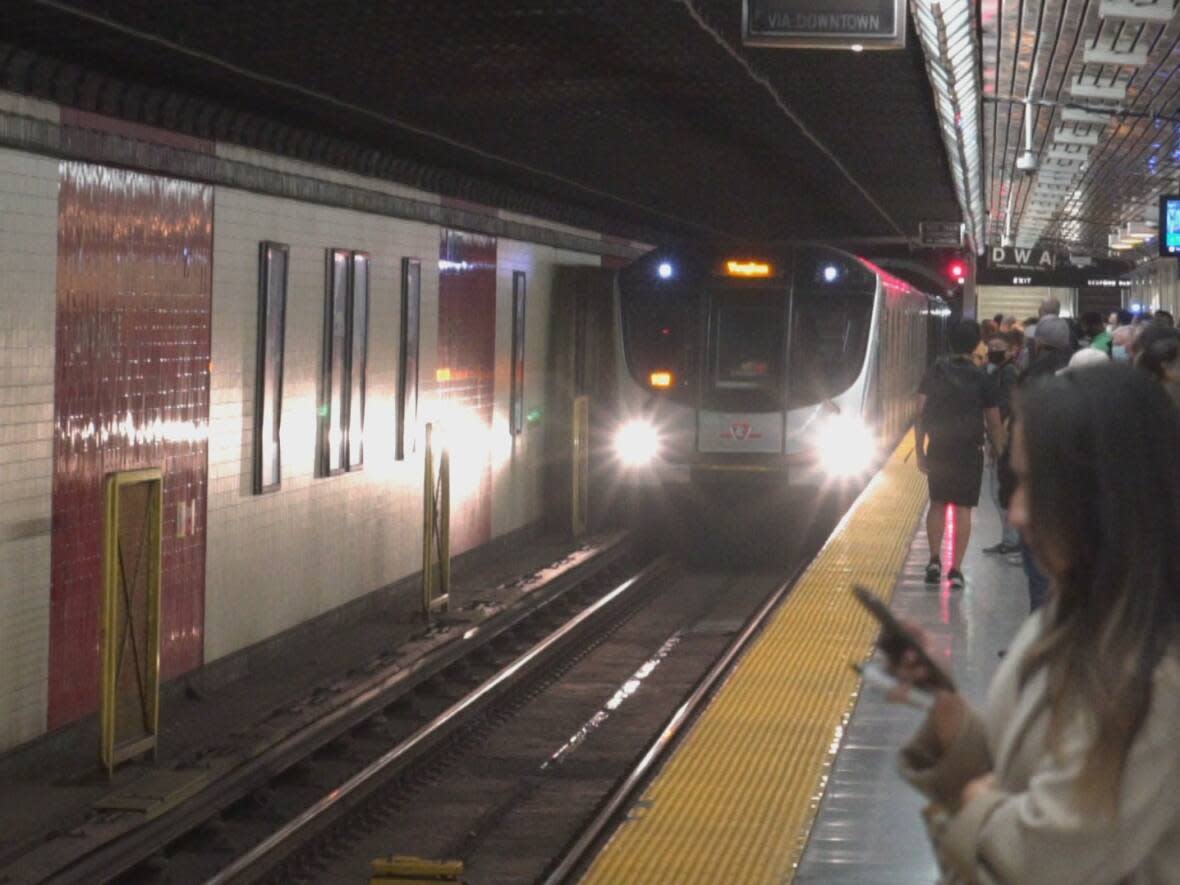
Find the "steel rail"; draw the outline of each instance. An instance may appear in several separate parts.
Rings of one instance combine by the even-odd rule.
[[[321,823],[332,813],[346,810],[351,801],[359,801],[363,789],[374,785],[388,769],[431,746],[452,730],[453,726],[481,704],[504,691],[535,664],[589,622],[607,610],[630,591],[645,584],[668,567],[669,557],[661,556],[582,611],[511,663],[483,682],[480,686],[437,716],[408,738],[392,748],[341,785],[332,790],[293,819],[206,881],[206,885],[225,885],[237,881],[279,854],[287,851],[317,823]]]
[[[383,668],[348,693],[348,697],[243,761],[181,805],[145,822],[109,829],[95,845],[57,858],[46,854],[49,845],[27,852],[0,868],[0,881],[36,882],[48,885],[71,885],[101,881],[128,870],[254,790],[265,786],[272,778],[401,696],[530,618],[621,560],[630,546],[621,532],[607,539],[602,548],[568,570],[548,578],[526,596],[469,630],[461,637],[432,650],[416,660]]]
[[[742,630],[698,683],[690,695],[675,711],[641,758],[606,800],[590,823],[566,851],[545,879],[545,885],[560,885],[581,865],[586,855],[599,841],[616,816],[629,802],[635,791],[655,773],[656,768],[684,731],[704,709],[722,680],[727,677],[737,662],[766,624],[770,616],[787,596],[815,556],[809,557],[777,588],[748,620]]]

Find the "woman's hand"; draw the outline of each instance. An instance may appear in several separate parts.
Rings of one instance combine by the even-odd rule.
[[[993,773],[989,772],[968,782],[963,789],[961,799],[961,804],[966,805],[982,793],[995,787],[996,783],[995,778]]]
[[[962,729],[966,711],[966,705],[961,696],[955,692],[939,691],[935,695],[934,703],[929,712],[924,730],[932,735],[936,744],[932,749],[939,755],[947,751],[957,738]],[[912,686],[907,682],[887,693],[887,699],[895,703],[906,703]]]
[[[917,653],[912,648],[902,647],[898,655],[898,646],[903,644],[889,641],[888,634],[883,634],[879,641],[879,645],[886,659],[886,668],[889,673],[899,680],[918,687],[930,685],[933,680],[933,675]],[[913,622],[902,620],[901,624],[928,655],[932,655],[933,644],[927,632]]]

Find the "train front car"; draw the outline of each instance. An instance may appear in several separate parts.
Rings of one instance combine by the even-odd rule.
[[[914,395],[925,361],[929,309],[927,297],[851,255],[826,247],[802,246],[763,250],[654,253],[619,271],[615,288],[618,370],[612,448],[618,475],[648,522],[670,516],[699,521],[718,517],[740,533],[759,523],[782,522],[784,513],[803,515],[798,504],[815,499],[814,489],[851,489],[875,467],[884,451],[912,419]]]

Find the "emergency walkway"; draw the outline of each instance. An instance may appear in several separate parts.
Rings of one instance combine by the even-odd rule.
[[[853,599],[848,587],[859,582],[882,596],[899,615],[925,627],[967,697],[979,703],[1002,652],[1029,609],[1020,565],[979,551],[999,538],[999,520],[985,484],[964,566],[969,586],[960,592],[922,582],[928,551],[923,523],[927,485],[913,463],[913,439],[907,437],[873,479],[671,757],[648,786],[589,869],[584,881],[592,883],[642,882],[840,883],[844,885],[936,882],[937,871],[920,819],[921,798],[900,781],[895,769],[896,751],[918,726],[922,713],[886,702],[878,689],[862,686],[850,664],[870,656],[877,626]],[[953,528],[948,526],[943,562],[947,561]]]

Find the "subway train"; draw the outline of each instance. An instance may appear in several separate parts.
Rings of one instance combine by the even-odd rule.
[[[861,258],[820,244],[763,249],[699,248],[677,252],[656,250],[617,272],[614,288],[615,358],[611,451],[621,486],[634,491],[693,489],[711,510],[718,505],[720,491],[735,491],[746,508],[763,493],[855,486],[873,471],[912,422],[920,375],[941,348],[950,311],[943,299],[924,293]]]

